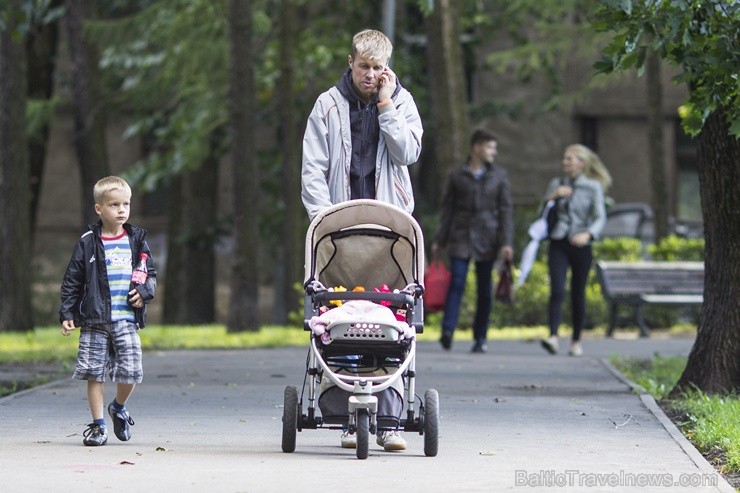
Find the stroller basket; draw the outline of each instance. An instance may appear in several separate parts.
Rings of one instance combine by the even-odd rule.
[[[340,425],[344,426],[347,424],[349,417],[347,409],[347,401],[352,394],[335,386],[329,388],[322,392],[319,398],[319,406],[323,419],[324,423],[331,425]],[[395,388],[390,387],[376,394],[378,399],[377,423],[380,428],[396,429],[400,426],[403,406],[403,398]]]

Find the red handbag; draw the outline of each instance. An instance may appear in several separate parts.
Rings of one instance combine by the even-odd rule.
[[[444,310],[445,303],[451,280],[451,274],[441,260],[433,260],[428,267],[425,273],[424,280],[424,307],[427,312],[434,312]]]

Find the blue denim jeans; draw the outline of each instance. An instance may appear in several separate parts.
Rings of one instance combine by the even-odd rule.
[[[473,325],[474,339],[481,341],[486,340],[492,303],[492,273],[494,261],[478,261],[474,262],[476,273],[477,299],[475,317]],[[446,300],[442,325],[443,332],[452,337],[458,323],[460,307],[465,288],[465,284],[470,259],[455,257],[451,257],[450,261],[451,281]]]

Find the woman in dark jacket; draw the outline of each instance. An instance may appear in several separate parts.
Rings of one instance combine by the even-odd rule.
[[[548,264],[550,279],[550,296],[548,310],[550,337],[542,340],[542,347],[553,355],[558,351],[558,330],[562,317],[562,304],[564,300],[567,269],[571,268],[571,283],[570,288],[573,331],[569,355],[582,356],[580,337],[585,317],[585,288],[592,261],[591,242],[601,234],[606,220],[604,201],[604,191],[611,185],[611,177],[598,156],[584,145],[574,144],[565,149],[562,163],[565,176],[551,180],[545,195],[545,201],[556,200],[557,222],[549,233]]]
[[[469,262],[473,260],[476,268],[477,296],[476,313],[473,327],[475,342],[472,352],[485,352],[487,348],[486,339],[492,302],[492,270],[499,253],[507,260],[511,260],[513,255],[513,210],[507,171],[494,162],[497,152],[497,143],[494,135],[484,130],[478,130],[472,135],[468,162],[452,170],[449,174],[443,198],[440,222],[432,247],[432,256],[437,257],[440,248],[447,248],[450,258],[451,282],[446,301],[442,326],[443,332],[440,341],[444,349],[450,349],[454,331],[458,322],[460,305],[465,286]]]

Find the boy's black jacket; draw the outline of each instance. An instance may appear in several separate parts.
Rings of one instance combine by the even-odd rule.
[[[103,326],[111,323],[111,298],[106,269],[104,249],[101,237],[101,223],[88,225],[89,230],[81,236],[75,247],[61,285],[61,305],[59,310],[60,322],[73,319],[76,327],[89,326]],[[123,226],[128,235],[132,253],[132,269],[138,261],[140,253],[147,253],[148,278],[145,284],[135,286],[145,303],[144,307],[134,310],[136,322],[141,329],[146,325],[146,305],[153,299],[156,286],[156,274],[149,247],[146,241],[147,231],[127,223]]]

